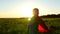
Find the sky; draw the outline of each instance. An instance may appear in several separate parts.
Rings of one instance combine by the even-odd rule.
[[[0,18],[14,18],[27,17],[31,17],[32,15],[32,9],[34,8],[38,8],[39,10],[40,15],[39,13],[40,17],[42,15],[55,14],[60,14],[60,0],[0,0]]]

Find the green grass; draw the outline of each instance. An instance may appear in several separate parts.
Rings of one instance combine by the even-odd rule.
[[[24,19],[16,18],[4,18],[6,19],[0,18],[0,34],[28,34],[28,30],[27,32],[28,28],[27,24],[28,26],[28,19]],[[49,29],[52,25],[53,26],[57,28],[53,33],[56,34],[60,34],[60,18],[42,18],[45,22],[45,23]]]
[[[52,21],[50,17],[50,19],[46,19],[48,20],[44,19],[46,20],[42,19],[46,22],[45,23],[48,27],[49,28],[52,26],[56,27],[56,30],[52,32],[55,34],[60,34],[60,18],[53,18]]]

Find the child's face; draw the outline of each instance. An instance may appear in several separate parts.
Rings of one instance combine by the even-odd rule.
[[[38,16],[39,12],[40,11],[34,10],[33,9],[33,14],[34,16]]]

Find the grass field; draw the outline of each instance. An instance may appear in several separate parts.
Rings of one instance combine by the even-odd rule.
[[[28,31],[28,25],[27,27],[28,23],[28,18],[23,19],[25,18],[0,18],[0,34],[28,34],[27,29]],[[56,30],[52,32],[55,34],[60,34],[60,18],[42,18],[45,22],[45,23],[48,27],[49,28],[52,26],[56,27]]]
[[[60,18],[46,18],[42,20],[46,21],[45,22],[45,23],[48,27],[49,28],[52,26],[56,27],[56,30],[52,32],[55,34],[60,34]]]

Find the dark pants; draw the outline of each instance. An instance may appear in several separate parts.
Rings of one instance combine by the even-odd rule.
[[[30,26],[29,25],[28,30],[29,34],[38,34],[37,27],[35,25],[34,27]]]
[[[32,27],[30,26],[29,25],[28,30],[29,34],[35,34],[35,32],[34,32]]]

